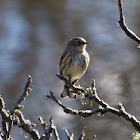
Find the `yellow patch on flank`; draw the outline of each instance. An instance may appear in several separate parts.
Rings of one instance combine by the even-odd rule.
[[[66,55],[62,60],[61,58],[61,67],[63,67],[66,63],[67,59]]]

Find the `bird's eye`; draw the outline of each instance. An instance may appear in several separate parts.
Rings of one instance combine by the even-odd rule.
[[[78,39],[76,42],[76,45],[80,45],[80,43]]]

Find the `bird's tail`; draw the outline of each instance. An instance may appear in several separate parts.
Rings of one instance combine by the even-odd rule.
[[[63,91],[61,94],[61,98],[64,98],[68,96],[68,97],[72,99],[76,99],[77,95],[76,97],[76,94],[70,91],[69,90],[69,89],[66,85],[65,83]]]

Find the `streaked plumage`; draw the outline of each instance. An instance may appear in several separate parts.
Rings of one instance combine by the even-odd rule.
[[[86,71],[90,60],[89,56],[86,50],[86,44],[88,44],[84,38],[80,37],[76,37],[74,38],[68,42],[66,49],[62,55],[61,59],[60,60],[60,73],[63,77],[67,78],[67,74],[70,74],[72,82],[76,81],[74,80],[79,80],[83,75]],[[64,88],[63,93],[62,91],[61,97],[63,98],[67,96],[69,96],[71,98],[76,98],[76,95],[74,93],[70,93],[70,91],[65,88],[68,85],[65,85]]]

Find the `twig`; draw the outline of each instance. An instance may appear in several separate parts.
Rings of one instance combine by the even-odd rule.
[[[54,124],[52,120],[52,116],[50,119],[50,126],[48,130],[48,136],[49,140],[50,140],[50,139],[52,136],[54,129],[55,125],[54,127]]]
[[[56,140],[60,140],[56,127],[53,121],[52,116],[50,119],[50,126],[49,131],[50,135],[52,135],[53,131],[56,139]]]
[[[27,83],[26,81],[24,90],[16,102],[13,108],[10,112],[9,119],[9,123],[8,127],[7,138],[11,137],[10,136],[11,130],[13,126],[14,114],[13,114],[15,109],[19,109],[24,108],[22,107],[24,106],[19,104],[24,100],[25,100],[25,99],[29,94],[32,90],[31,86],[30,88],[32,81],[32,79],[30,75],[28,77]]]
[[[56,98],[52,92],[50,90],[51,95],[47,95],[48,98],[50,98],[54,101],[60,106],[63,108],[64,112],[70,114],[75,115],[79,115],[85,117],[91,116],[92,115],[92,111],[90,110],[85,110],[87,111],[81,110],[74,110],[65,106],[58,100]]]
[[[118,0],[118,4],[119,8],[120,18],[118,22],[119,24],[122,29],[123,31],[124,29],[124,31],[127,35],[128,36],[132,39],[139,43],[140,45],[140,39],[133,31],[129,29],[125,22],[125,18],[123,12],[123,5],[122,0]]]
[[[85,126],[81,133],[80,138],[79,136],[78,140],[84,140],[85,135],[86,135],[85,131],[86,127]]]
[[[96,135],[94,133],[92,140],[97,140],[96,137]]]
[[[29,133],[31,137],[35,140],[39,140],[40,138],[40,136],[37,130],[33,128],[36,126],[29,120],[25,120],[23,115],[21,111],[17,110],[15,110],[15,113],[18,117],[20,121],[19,127],[21,127],[25,132]]]
[[[45,140],[50,140],[52,136],[52,135],[54,131],[54,135],[56,139],[56,140],[60,140],[56,127],[52,119],[52,116],[50,119],[50,126],[48,130],[47,125],[47,123],[43,121],[42,117],[39,117],[39,120],[45,132],[45,134],[43,134],[43,135],[40,139],[40,140],[47,139]]]
[[[48,136],[48,134],[47,129],[48,131],[47,126],[47,122],[44,122],[42,118],[43,117],[39,117],[38,119],[40,122],[43,128],[45,133],[44,133],[40,139],[41,140],[45,139],[49,139]]]
[[[9,121],[8,128],[7,137],[8,139],[12,136],[10,136],[11,130],[13,126],[13,116],[9,115]]]
[[[0,135],[0,140],[3,140],[3,136],[1,132]]]
[[[30,88],[32,81],[32,79],[30,75],[28,77],[27,83],[26,81],[24,90],[16,102],[12,110],[19,109],[23,107],[23,106],[18,105],[24,100],[25,100],[25,99],[29,94],[32,90],[31,86]]]
[[[64,130],[68,139],[69,140],[73,140],[74,136],[74,134],[72,132],[71,136],[65,127]]]
[[[8,129],[8,123],[6,122],[10,122],[9,117],[9,113],[5,108],[5,104],[3,99],[0,95],[0,111],[2,118],[2,129],[4,133],[3,136],[4,139],[7,139]],[[8,137],[9,137],[9,136],[8,135]]]

